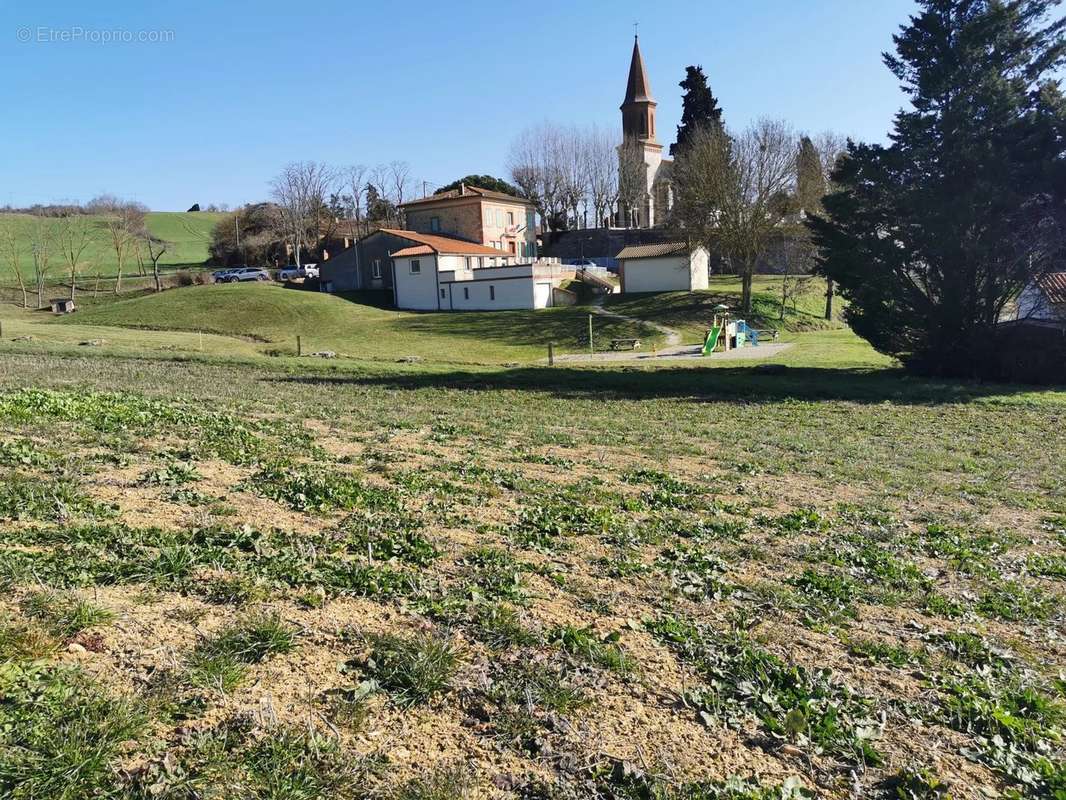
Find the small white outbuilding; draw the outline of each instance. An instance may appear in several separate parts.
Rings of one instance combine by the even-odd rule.
[[[708,274],[709,256],[707,250],[701,246],[692,247],[682,242],[627,246],[616,256],[620,266],[621,289],[623,293],[665,292],[670,291],[694,291],[708,288]]]

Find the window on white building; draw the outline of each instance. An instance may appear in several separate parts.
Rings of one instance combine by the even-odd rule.
[[[415,259],[410,262],[410,274],[414,275],[421,273],[421,266],[419,260]]]
[[[464,298],[465,300],[469,300],[469,287],[465,287],[463,288]]]
[[[443,287],[440,290],[440,296],[442,300],[446,299],[446,291]]]
[[[494,301],[495,299],[495,287],[491,285],[489,286],[490,300]]]
[[[465,257],[464,262],[465,260],[465,267],[467,271],[471,270],[472,266],[472,258],[470,257]]]
[[[509,211],[508,210],[507,215],[507,226],[514,226],[514,213]]]

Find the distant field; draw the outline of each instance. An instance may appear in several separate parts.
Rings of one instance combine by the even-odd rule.
[[[148,212],[147,217],[148,229],[156,236],[170,243],[160,263],[163,268],[172,269],[202,265],[207,259],[212,230],[224,214],[209,212]],[[105,278],[113,277],[117,272],[117,262],[109,241],[104,216],[91,216],[97,240],[87,251],[81,275],[83,280],[99,275]],[[27,276],[32,274],[31,248],[35,217],[23,214],[0,214],[0,228],[15,228],[23,244],[22,271]],[[0,284],[10,285],[15,282],[5,254],[0,256]],[[63,272],[62,261],[57,252],[53,256],[49,274],[56,280]],[[134,274],[137,270],[136,258],[131,257],[124,269],[124,274]],[[54,231],[58,224],[56,220],[47,218],[43,221]]]

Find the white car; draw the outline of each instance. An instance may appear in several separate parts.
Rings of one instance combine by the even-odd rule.
[[[288,281],[298,279],[317,279],[319,276],[319,270],[316,264],[306,264],[301,267],[294,265],[290,265],[282,269],[278,275],[279,280],[284,281]]]

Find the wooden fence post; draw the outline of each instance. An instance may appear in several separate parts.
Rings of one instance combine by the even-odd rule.
[[[548,344],[548,365],[553,367],[554,363],[554,343],[550,342]]]
[[[593,333],[593,315],[590,313],[588,316],[589,347],[590,354],[594,354]]]
[[[302,339],[300,335],[297,335],[297,353],[298,357],[302,357]]]

